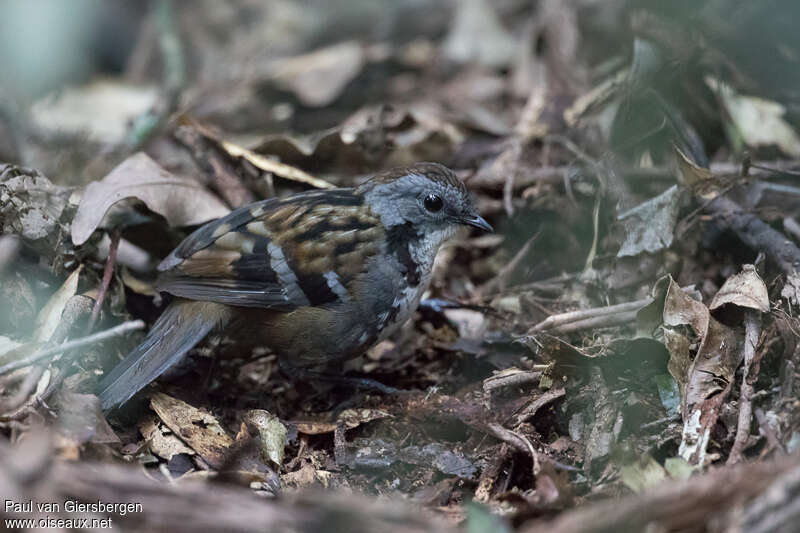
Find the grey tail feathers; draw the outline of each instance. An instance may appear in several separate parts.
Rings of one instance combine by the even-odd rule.
[[[198,343],[215,327],[227,321],[228,313],[225,307],[219,304],[184,300],[175,300],[159,318],[142,343],[136,348],[107,375],[98,386],[98,394],[102,407],[106,411],[124,403],[140,390],[175,364],[193,347]]]

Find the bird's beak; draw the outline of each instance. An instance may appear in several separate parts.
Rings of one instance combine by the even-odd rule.
[[[484,219],[480,216],[476,214],[467,215],[461,218],[461,224],[467,225],[486,231],[493,232],[492,226]]]

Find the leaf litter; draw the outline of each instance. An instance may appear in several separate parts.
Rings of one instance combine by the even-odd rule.
[[[787,493],[798,466],[784,451],[796,448],[800,408],[794,400],[800,354],[799,224],[797,95],[789,91],[800,49],[780,25],[780,8],[731,9],[726,0],[686,13],[644,5],[470,0],[456,3],[398,2],[308,4],[302,13],[289,2],[202,4],[196,10],[163,1],[124,21],[136,37],[119,69],[53,85],[30,108],[1,105],[0,148],[0,299],[0,366],[14,369],[0,375],[0,464],[13,460],[48,480],[54,494],[71,497],[77,489],[26,440],[56,450],[54,464],[69,462],[90,479],[81,498],[98,499],[92,487],[111,487],[124,500],[136,482],[117,463],[133,463],[158,483],[179,486],[158,508],[163,530],[179,522],[180,497],[191,492],[195,509],[214,509],[212,531],[265,508],[293,527],[320,519],[333,505],[346,524],[391,524],[389,530],[609,531],[630,528],[752,530],[782,518],[759,503],[767,494]],[[124,412],[108,416],[99,410],[93,386],[141,337],[113,333],[114,325],[156,318],[164,304],[153,289],[154,265],[192,229],[250,200],[320,188],[356,185],[377,169],[435,159],[451,166],[474,193],[479,210],[499,231],[495,237],[459,236],[437,259],[431,290],[410,324],[344,370],[410,391],[397,397],[289,381],[277,371],[273,353],[219,332]],[[87,314],[105,291],[95,328],[110,335],[87,340]],[[31,354],[83,339],[82,350],[30,360]],[[733,38],[754,25],[762,29],[749,44]],[[377,511],[353,494],[392,503]],[[294,508],[284,497],[307,498],[309,505]],[[789,81],[762,67],[766,56]],[[283,498],[253,505],[251,494]],[[18,494],[31,494],[27,484],[10,481]],[[113,238],[119,245],[117,258],[108,252]],[[790,498],[772,504],[789,509]]]

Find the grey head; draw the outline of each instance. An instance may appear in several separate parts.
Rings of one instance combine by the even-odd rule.
[[[465,186],[451,170],[438,163],[423,162],[407,167],[394,168],[378,174],[360,186],[356,192],[362,194],[373,211],[380,216],[382,223],[389,231],[398,227],[407,227],[427,242],[428,247],[438,248],[439,244],[453,235],[460,226],[468,225],[492,232],[491,227],[476,211],[471,198]]]

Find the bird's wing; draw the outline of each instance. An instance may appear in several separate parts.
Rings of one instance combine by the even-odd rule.
[[[238,306],[288,310],[303,306],[318,306],[348,299],[350,284],[364,270],[366,262],[378,252],[383,233],[380,221],[363,203],[363,198],[348,188],[308,192],[281,200],[271,199],[244,206],[217,220],[204,225],[189,236],[160,264],[159,289],[183,298],[215,302]]]

